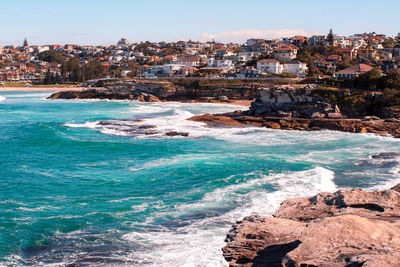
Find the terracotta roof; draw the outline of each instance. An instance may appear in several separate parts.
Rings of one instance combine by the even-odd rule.
[[[365,64],[358,64],[356,65],[355,65],[337,72],[335,73],[338,74],[356,74],[358,73],[371,71],[374,68],[370,66]]]

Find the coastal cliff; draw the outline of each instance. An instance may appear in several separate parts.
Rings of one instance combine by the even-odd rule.
[[[258,88],[262,88],[266,86],[271,86],[270,82],[253,82],[240,83],[237,81],[208,81],[192,80],[164,81],[142,80],[133,80],[129,81],[115,82],[107,84],[101,84],[101,87],[92,87],[80,92],[73,91],[59,92],[52,95],[48,98],[55,99],[95,99],[137,100],[144,101],[139,96],[145,94],[153,96],[153,101],[157,98],[161,101],[204,102],[223,101],[227,102],[230,100],[252,100],[256,97]]]
[[[360,189],[346,190],[340,190],[334,193],[320,193],[312,197],[299,198],[287,200],[282,203],[279,210],[271,217],[254,215],[247,217],[233,225],[226,239],[227,244],[223,249],[223,255],[231,266],[400,266],[400,240],[399,236],[400,226],[400,184],[389,190],[368,192]]]

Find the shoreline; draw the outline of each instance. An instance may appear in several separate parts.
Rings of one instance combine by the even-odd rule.
[[[69,91],[77,91],[79,92],[84,90],[86,88],[80,87],[48,87],[44,86],[24,87],[15,86],[17,87],[9,86],[10,87],[1,86],[0,88],[0,92],[33,92],[44,91],[48,92],[59,91],[64,91],[62,92]]]
[[[245,115],[240,112],[230,112],[232,113],[212,114],[206,114],[192,117],[187,120],[202,122],[208,124],[209,126],[224,125],[234,127],[238,127],[246,125],[250,125],[274,129],[287,130],[313,131],[324,130],[333,130],[354,133],[370,133],[377,134],[382,136],[389,135],[395,138],[400,138],[400,122],[396,121],[390,121],[381,119],[343,118],[338,119],[328,118],[308,118],[268,117],[258,117]]]

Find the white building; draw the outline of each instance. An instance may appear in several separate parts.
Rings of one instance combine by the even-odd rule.
[[[124,37],[120,38],[122,39],[116,44],[123,46],[129,46],[130,44],[130,42]]]
[[[178,71],[183,68],[187,66],[183,64],[178,64],[172,63],[170,64],[165,64],[161,66],[164,73],[171,74]]]
[[[299,61],[298,60],[294,60],[294,61],[287,62],[283,64],[283,68],[282,72],[285,73],[301,75],[305,75],[307,73],[308,67],[307,69],[307,64]]]
[[[234,63],[230,60],[223,59],[221,60],[217,60],[213,58],[211,58],[207,60],[207,67],[212,67],[219,68],[225,70],[230,70],[234,69]]]
[[[285,73],[294,74],[302,76],[306,74],[308,69],[307,64],[299,61],[297,60],[289,61],[284,63],[280,63],[280,62],[274,59],[265,59],[257,62],[257,71],[268,72],[268,73],[277,74]]]
[[[276,74],[282,73],[283,69],[283,67],[280,62],[274,59],[264,59],[257,62],[257,70],[259,71],[271,73]]]
[[[255,59],[263,53],[257,52],[239,52],[237,56],[244,62],[249,61]]]

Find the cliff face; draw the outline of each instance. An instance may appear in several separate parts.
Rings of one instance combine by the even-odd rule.
[[[247,114],[253,116],[270,116],[291,117],[314,118],[323,118],[327,117],[334,118],[342,117],[340,110],[333,102],[330,98],[320,96],[314,92],[318,87],[315,85],[308,85],[301,87],[296,87],[285,85],[287,86],[278,86],[267,88],[263,88],[258,90],[256,99],[253,103]]]
[[[388,108],[383,119],[376,116],[366,116],[369,110],[364,108],[373,102],[369,99],[368,95],[349,95],[347,91],[333,90],[328,90],[312,85],[307,85],[303,86],[276,86],[268,88],[260,88],[256,90],[257,94],[256,100],[252,102],[250,109],[246,111],[221,114],[194,116],[188,120],[204,122],[211,124],[223,124],[231,126],[250,125],[259,126],[276,129],[295,130],[311,131],[324,129],[342,131],[356,133],[375,133],[383,135],[391,134],[394,137],[400,137],[400,120],[395,117],[395,108]],[[358,106],[353,109],[351,107],[356,102]],[[363,104],[359,104],[360,101],[364,101]]]
[[[145,102],[160,102],[160,99],[159,99],[153,95],[143,92],[132,90],[126,90],[122,91],[105,89],[89,89],[80,92],[76,91],[70,91],[58,92],[51,95],[48,99],[101,99],[124,100],[137,100]]]
[[[92,88],[79,92],[66,92],[53,94],[50,98],[62,98],[69,99],[76,98],[87,99],[91,98],[106,99],[135,99],[135,96],[143,93],[152,95],[162,100],[171,101],[191,101],[191,100],[207,102],[213,100],[251,100],[255,98],[257,93],[257,89],[262,85],[256,84],[232,85],[227,84],[213,85],[181,85],[177,83],[166,81],[132,80],[134,81],[116,82],[106,85],[102,88]]]
[[[400,200],[399,185],[389,190],[369,192],[360,189],[348,190],[343,190],[333,193],[320,193],[313,197],[292,199],[283,202],[280,208],[272,217],[255,215],[247,217],[233,225],[226,239],[227,244],[223,249],[223,255],[231,266],[400,266],[400,260]]]

